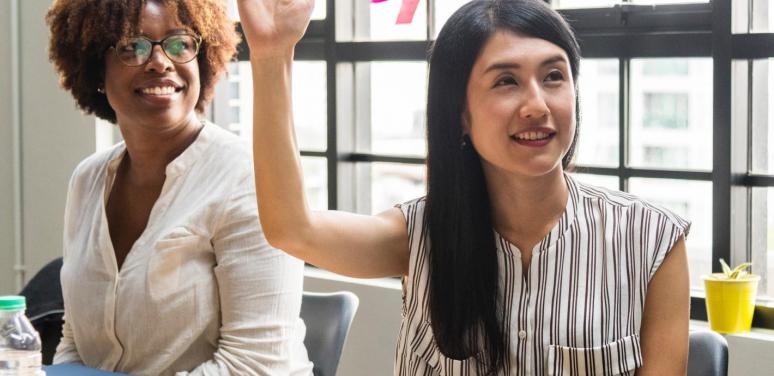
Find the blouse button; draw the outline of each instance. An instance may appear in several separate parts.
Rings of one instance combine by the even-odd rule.
[[[518,333],[519,338],[522,339],[526,338],[526,334],[527,335],[525,331],[524,330],[520,330]]]

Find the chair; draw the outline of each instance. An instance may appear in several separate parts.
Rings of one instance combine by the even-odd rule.
[[[357,296],[350,292],[322,293],[304,292],[302,302],[300,315],[307,327],[306,336],[304,342],[310,359],[314,364],[313,372],[315,376],[334,376],[336,372],[346,338],[359,303]]]
[[[688,376],[726,376],[728,367],[728,351],[726,339],[718,333],[710,331],[697,331],[689,333],[689,348],[688,371]]]
[[[40,335],[42,343],[42,361],[44,365],[51,364],[57,347],[60,342],[63,322],[64,308],[60,278],[60,272],[63,260],[59,257],[50,262],[37,272],[22,290],[19,295],[25,296],[27,303],[26,314],[33,326]]]

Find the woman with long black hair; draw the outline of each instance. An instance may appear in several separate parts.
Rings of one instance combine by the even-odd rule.
[[[566,173],[577,142],[579,121],[577,88],[580,54],[574,35],[561,16],[539,0],[476,0],[462,7],[446,23],[433,46],[429,67],[427,195],[371,217],[335,211],[312,212],[306,204],[298,153],[294,142],[290,87],[293,49],[307,27],[313,0],[239,0],[240,15],[249,46],[254,83],[254,164],[261,221],[269,243],[313,264],[338,273],[358,277],[402,276],[404,293],[403,319],[398,339],[395,375],[571,375],[594,374],[682,375],[686,372],[689,305],[687,261],[684,240],[690,224],[667,210],[630,195],[582,184]]]

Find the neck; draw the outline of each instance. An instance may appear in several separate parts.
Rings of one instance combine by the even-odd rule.
[[[535,177],[527,177],[510,173],[492,166],[484,166],[484,172],[491,203],[494,227],[501,234],[507,234],[520,238],[531,238],[536,234],[542,234],[552,227],[561,216],[566,207],[569,194],[563,173],[563,169],[559,166],[547,174]]]
[[[127,176],[138,183],[146,182],[152,184],[164,179],[167,165],[180,155],[185,149],[193,143],[202,127],[200,120],[194,115],[187,117],[181,124],[168,127],[152,127],[134,126],[118,123],[126,145],[127,155],[123,162]]]

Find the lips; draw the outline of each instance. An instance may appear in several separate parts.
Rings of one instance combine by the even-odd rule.
[[[168,95],[181,92],[184,87],[184,85],[174,80],[168,78],[158,79],[158,78],[143,82],[142,84],[135,88],[135,92],[139,94],[154,95]]]
[[[532,128],[513,134],[510,136],[512,140],[521,145],[527,146],[538,147],[546,145],[555,137],[556,133],[553,129],[539,127],[541,128]]]
[[[164,106],[169,105],[178,95],[184,88],[185,86],[171,79],[153,79],[143,82],[142,84],[135,88],[135,93],[147,102],[153,105]]]

